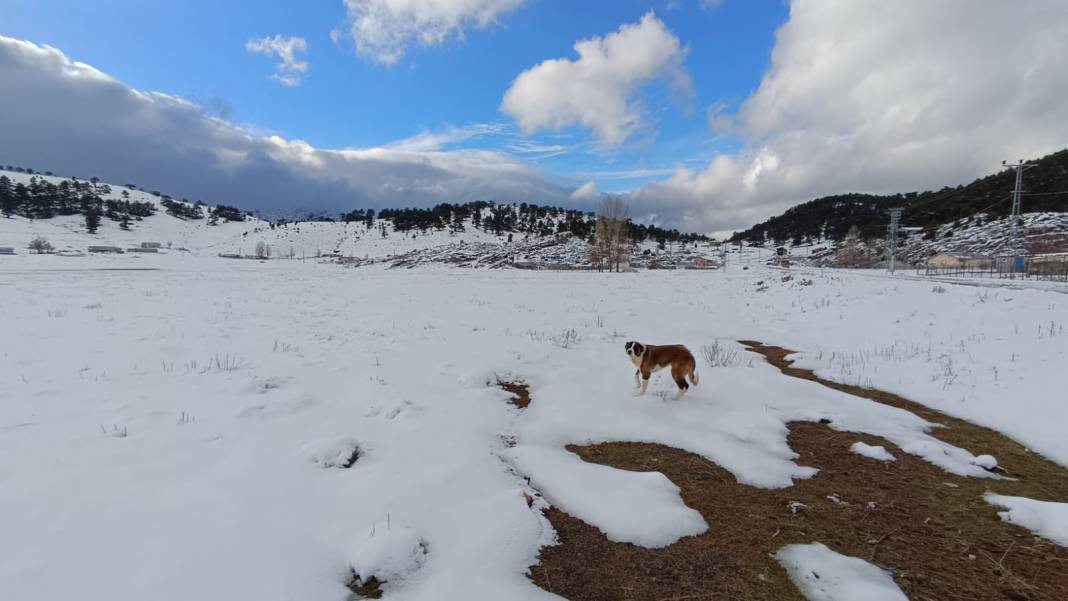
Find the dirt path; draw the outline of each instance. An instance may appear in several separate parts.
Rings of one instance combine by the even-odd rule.
[[[803,600],[772,555],[785,544],[822,542],[838,552],[866,559],[889,570],[911,601],[1023,599],[1062,601],[1068,598],[1068,550],[1036,537],[1026,530],[1003,522],[981,496],[987,490],[1045,500],[1068,501],[1068,471],[998,433],[940,413],[896,395],[823,381],[807,370],[792,368],[785,359],[790,350],[742,341],[788,375],[808,379],[845,392],[904,408],[948,427],[934,432],[941,439],[973,451],[994,454],[1014,481],[967,478],[950,474],[874,436],[837,432],[820,423],[791,422],[789,444],[800,455],[798,463],[820,468],[820,474],[786,489],[768,490],[740,485],[729,472],[695,454],[655,444],[621,442],[568,447],[585,460],[629,470],[662,472],[681,488],[684,502],[701,513],[710,525],[710,531],[655,551],[608,540],[599,530],[554,508],[546,513],[558,533],[560,545],[544,548],[539,563],[531,568],[531,578],[541,587],[571,600]],[[884,464],[848,451],[857,440],[886,447],[898,460]],[[805,505],[794,513],[790,507],[795,501]]]

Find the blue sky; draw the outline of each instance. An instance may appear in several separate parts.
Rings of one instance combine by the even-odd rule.
[[[961,184],[998,170],[1002,159],[1037,158],[1068,145],[1068,4],[1061,0],[1009,3],[992,0],[435,0],[320,0],[313,2],[0,0],[0,163],[137,184],[185,197],[284,215],[485,200],[593,208],[605,193],[622,193],[635,220],[719,235],[745,228],[800,202],[830,194],[922,191]]]
[[[399,62],[389,67],[360,58],[348,40],[332,41],[330,33],[345,22],[345,8],[341,2],[275,2],[251,4],[232,0],[168,2],[109,0],[86,2],[38,0],[14,2],[0,33],[57,47],[75,60],[88,63],[135,88],[165,92],[187,98],[242,125],[327,148],[380,146],[419,134],[492,123],[505,131],[443,146],[514,149],[517,139],[547,147],[567,146],[567,153],[522,153],[524,160],[535,162],[552,175],[577,184],[593,179],[603,191],[625,190],[666,175],[679,163],[700,166],[716,153],[738,149],[738,140],[713,134],[707,126],[706,107],[719,100],[736,107],[758,84],[767,66],[776,28],[786,20],[787,8],[781,1],[731,1],[704,8],[698,0],[655,2],[632,0],[590,1],[532,0],[484,29],[465,27],[463,41],[453,38],[438,46],[413,46]],[[513,120],[499,111],[502,96],[518,73],[550,57],[575,58],[574,41],[613,32],[622,24],[635,22],[652,9],[687,48],[684,64],[692,77],[694,94],[691,98],[673,99],[666,85],[652,84],[639,91],[647,118],[644,130],[619,147],[605,148],[576,126],[524,136],[515,131]],[[300,57],[310,65],[301,85],[288,88],[271,79],[275,58],[245,51],[246,40],[275,34],[305,38],[308,50]]]

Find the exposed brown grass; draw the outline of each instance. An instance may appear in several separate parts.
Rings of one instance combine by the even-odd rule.
[[[529,404],[531,399],[528,384],[518,381],[512,381],[498,380],[497,385],[514,396],[510,400],[512,404],[520,408],[526,408]]]
[[[383,593],[381,589],[382,582],[373,577],[369,579],[365,582],[354,576],[346,586],[355,594],[357,598],[378,599],[382,597]]]
[[[821,423],[791,422],[789,442],[803,464],[820,468],[820,474],[786,489],[764,490],[739,484],[729,472],[699,456],[661,445],[623,442],[568,447],[585,460],[628,470],[660,471],[679,486],[686,504],[700,512],[711,526],[708,532],[657,550],[609,541],[599,530],[552,507],[545,513],[558,532],[560,545],[545,548],[530,575],[537,585],[571,600],[592,600],[803,599],[772,555],[785,544],[822,542],[838,552],[862,558],[888,569],[911,601],[1023,599],[1058,601],[1068,600],[1068,551],[1001,520],[981,496],[986,490],[1047,500],[1068,501],[1068,471],[1000,434],[948,416],[888,393],[824,382],[806,370],[793,369],[784,358],[790,351],[751,343],[751,347],[789,375],[813,380],[848,393],[899,406],[947,426],[934,432],[939,438],[974,451],[994,454],[1014,480],[991,480],[954,476],[871,435],[836,432]],[[885,464],[851,453],[848,448],[857,440],[886,447],[898,460]],[[790,510],[791,501],[805,504],[797,513]]]

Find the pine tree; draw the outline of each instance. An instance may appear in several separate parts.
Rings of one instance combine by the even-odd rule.
[[[100,226],[102,212],[96,201],[97,199],[86,193],[82,198],[82,207],[87,231],[91,234],[95,234]]]
[[[18,204],[12,188],[10,179],[5,176],[0,176],[0,212],[5,217],[9,217],[17,211]]]

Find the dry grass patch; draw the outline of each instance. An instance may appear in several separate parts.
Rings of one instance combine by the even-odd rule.
[[[498,380],[496,385],[513,395],[509,402],[522,409],[527,407],[530,403],[531,398],[528,384],[520,381],[516,381]]]
[[[822,423],[791,422],[789,444],[799,454],[798,463],[820,468],[820,474],[786,489],[764,490],[739,484],[729,472],[697,455],[657,444],[620,442],[568,447],[585,460],[628,470],[662,472],[680,487],[684,503],[700,512],[711,526],[708,532],[656,550],[610,541],[597,529],[552,507],[545,513],[557,531],[560,544],[542,550],[539,564],[531,567],[531,577],[540,587],[575,601],[740,599],[804,601],[772,554],[787,543],[822,542],[838,552],[859,557],[887,569],[911,601],[1034,600],[1062,601],[1068,598],[1068,550],[1002,521],[981,496],[987,491],[1054,501],[1068,502],[1068,471],[995,432],[948,416],[888,393],[825,382],[806,370],[793,369],[784,358],[791,351],[746,342],[788,375],[809,379],[849,393],[904,408],[946,426],[934,432],[941,439],[976,452],[992,453],[1014,480],[975,479],[953,475],[875,436],[834,431]],[[856,441],[885,446],[897,459],[884,464],[849,451]]]

